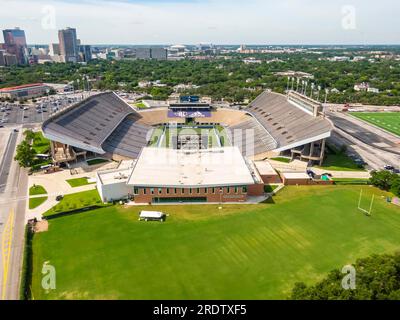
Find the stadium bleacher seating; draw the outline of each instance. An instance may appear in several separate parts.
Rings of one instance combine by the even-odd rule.
[[[252,102],[246,110],[250,114],[255,117],[277,142],[279,148],[298,142],[304,141],[331,131],[331,126],[328,121],[320,117],[315,117],[305,112],[301,109],[290,103],[284,95],[270,92],[264,92]]]
[[[152,128],[149,126],[144,124],[138,123],[140,116],[136,115],[130,115],[122,121],[122,122],[117,128],[107,139],[102,146],[105,151],[113,154],[117,154],[126,157],[135,159],[139,155],[142,148],[148,144],[148,140],[151,134]]]
[[[247,153],[260,154],[276,149],[277,144],[273,137],[257,122],[254,118],[248,117],[248,119],[236,125],[228,127],[232,136],[231,139],[235,146],[237,146],[241,149],[242,153]]]
[[[155,126],[170,123],[185,123],[185,118],[169,118],[167,108],[160,108],[148,110],[136,111],[122,100],[114,92],[106,92],[91,97],[54,115],[44,122],[42,128],[45,136],[54,141],[66,145],[54,150],[55,155],[61,159],[74,158],[64,146],[70,146],[83,150],[101,154],[110,154],[134,159],[138,157],[143,147],[148,145],[148,140]],[[269,92],[265,92],[259,96],[244,110],[237,110],[222,108],[214,109],[211,113],[211,117],[194,119],[198,124],[218,124],[227,128],[230,133],[230,140],[241,149],[244,154],[262,155],[270,151],[278,150],[283,151],[285,147],[292,148],[299,147],[313,141],[312,139],[320,140],[329,135],[332,129],[330,123],[322,117],[311,115],[307,110],[317,110],[314,105],[303,105],[309,102],[301,97],[293,96],[291,102],[285,95]]]
[[[42,127],[44,133],[55,137],[61,137],[61,140],[67,138],[71,145],[77,147],[82,147],[82,143],[87,146],[92,148],[100,153],[103,153],[102,145],[107,138],[116,130],[113,137],[120,132],[123,132],[124,126],[119,130],[119,125],[123,122],[127,123],[133,118],[125,119],[131,114],[137,121],[142,117],[115,94],[111,92],[107,92],[89,98],[59,113],[45,121]],[[146,126],[147,130],[151,128]],[[142,147],[146,145],[142,143]]]

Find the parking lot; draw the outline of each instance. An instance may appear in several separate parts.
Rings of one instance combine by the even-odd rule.
[[[9,125],[32,124],[41,123],[57,112],[69,106],[78,102],[92,93],[83,93],[75,93],[66,95],[66,94],[40,98],[36,100],[36,102],[22,105],[18,103],[0,102],[0,128]]]

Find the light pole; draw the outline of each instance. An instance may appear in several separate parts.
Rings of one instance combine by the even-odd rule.
[[[329,89],[325,89],[325,105],[327,102],[328,95],[329,93]]]
[[[311,85],[311,93],[310,98],[312,99],[315,86],[315,85],[313,82]]]

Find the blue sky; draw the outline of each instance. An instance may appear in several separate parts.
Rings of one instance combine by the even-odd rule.
[[[82,42],[90,44],[100,43],[109,44],[175,44],[179,43],[190,44],[205,43],[230,44],[400,44],[400,1],[390,0],[372,1],[368,0],[218,0],[73,0],[0,0],[0,29],[18,26],[25,29],[29,43],[48,43],[57,41],[57,30],[69,26],[76,27]]]

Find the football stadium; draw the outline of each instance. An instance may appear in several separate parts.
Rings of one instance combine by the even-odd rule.
[[[321,164],[324,158],[325,140],[331,135],[332,127],[330,122],[324,118],[322,105],[317,102],[295,92],[290,92],[286,95],[265,91],[245,108],[241,109],[218,108],[197,96],[186,96],[168,101],[168,106],[136,110],[113,92],[100,93],[59,112],[44,122],[42,128],[45,137],[51,140],[52,161],[58,166],[100,157],[116,161],[129,161],[129,165],[122,168],[97,173],[97,186],[103,202],[128,198],[138,203],[195,202],[244,202],[250,197],[263,196],[265,184],[278,179],[277,173],[266,167],[265,159],[282,155],[308,162]]]

